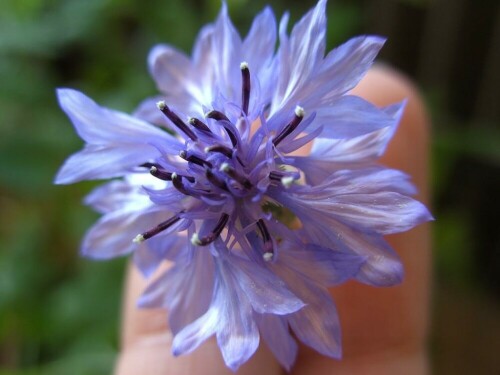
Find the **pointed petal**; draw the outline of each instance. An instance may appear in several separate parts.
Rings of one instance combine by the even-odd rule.
[[[196,93],[198,90],[192,79],[194,77],[192,63],[188,56],[169,45],[161,44],[154,47],[150,52],[148,58],[148,64],[150,72],[157,86],[158,90],[164,94],[172,95],[173,96],[186,93]]]
[[[372,104],[359,97],[348,95],[341,97],[327,106],[316,108],[316,119],[306,131],[310,132],[323,124],[324,130],[321,136],[328,138],[340,139],[343,138],[351,138],[370,133],[383,128],[389,127],[393,128],[397,122],[394,118]]]
[[[294,363],[298,352],[298,345],[290,333],[286,319],[270,314],[256,314],[257,321],[260,333],[269,348],[283,367],[289,372]]]
[[[107,259],[127,254],[136,249],[138,245],[132,242],[133,238],[138,234],[148,230],[167,218],[169,214],[159,210],[140,211],[128,209],[121,209],[123,210],[114,211],[102,216],[98,222],[87,232],[83,241],[81,252],[84,256],[95,259]]]
[[[308,305],[303,309],[289,316],[288,321],[297,338],[307,345],[324,355],[334,358],[340,359],[342,355],[341,342],[341,335],[340,324],[336,308],[328,292],[323,289],[316,288],[308,300]]]
[[[281,315],[292,313],[302,308],[305,304],[291,292],[287,288],[285,283],[268,270],[252,262],[233,256],[232,256],[227,258],[229,264],[226,269],[227,277],[231,277],[234,283],[239,284],[242,289],[246,294],[255,311],[259,313],[271,313]]]
[[[207,312],[211,299],[213,291],[214,275],[214,270],[211,255],[207,252],[193,252],[193,258],[185,257],[181,258],[168,270],[147,287],[138,301],[139,307],[166,308],[169,310],[169,326],[173,334],[175,335],[188,325],[193,322]]]
[[[321,104],[327,104],[333,99],[344,94],[356,86],[371,66],[373,61],[385,42],[384,38],[373,36],[362,36],[353,38],[331,51],[326,57],[315,75],[311,79],[309,83],[304,89],[302,96],[309,98],[302,104],[306,107]]]
[[[221,93],[231,102],[238,103],[241,95],[241,76],[240,65],[242,57],[242,41],[237,31],[231,21],[228,14],[227,6],[224,2],[222,9],[216,22],[212,42],[212,47],[214,59],[213,63],[215,68],[215,77]]]
[[[325,51],[326,17],[325,12],[326,4],[326,0],[320,0],[317,5],[302,18],[293,28],[290,37],[290,49],[288,62],[291,66],[290,76],[284,79],[288,78],[288,87],[284,97],[290,97],[302,88],[323,58]]]
[[[123,113],[109,110],[99,106],[89,98],[77,91],[68,89],[58,89],[58,97],[61,106],[71,120],[81,138],[88,142],[83,150],[71,156],[64,164],[56,177],[55,183],[65,184],[87,179],[107,178],[121,176],[129,172],[131,168],[135,167],[157,156],[158,152],[150,143],[161,141],[166,144],[173,152],[182,150],[181,144],[170,135],[151,125]]]

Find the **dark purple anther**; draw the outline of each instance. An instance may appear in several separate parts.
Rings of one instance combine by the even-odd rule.
[[[133,242],[137,243],[141,243],[146,240],[154,236],[167,229],[174,224],[180,220],[180,216],[174,216],[161,223],[155,227],[143,233],[136,236],[133,240]]]
[[[204,246],[208,245],[217,239],[220,235],[222,231],[225,227],[229,219],[229,214],[223,213],[219,219],[214,229],[207,235],[200,238],[198,234],[194,233],[191,239],[191,243],[196,246]]]
[[[194,141],[197,141],[197,137],[195,133],[173,112],[169,108],[164,101],[159,101],[157,104],[158,109],[160,109],[165,116],[173,123],[185,134]]]
[[[276,146],[295,130],[302,120],[305,114],[304,109],[301,107],[297,106],[295,110],[295,115],[291,122],[285,126],[281,132],[272,141],[274,146]]]
[[[248,115],[251,85],[249,68],[247,62],[242,62],[240,65],[241,72],[242,76],[242,108],[244,115]]]

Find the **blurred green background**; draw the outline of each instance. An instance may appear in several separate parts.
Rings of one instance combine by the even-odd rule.
[[[54,89],[63,86],[73,87],[85,92],[101,104],[130,112],[140,100],[156,92],[146,69],[146,57],[151,46],[163,40],[189,52],[198,29],[215,18],[220,6],[220,0],[0,0],[0,374],[75,374],[110,374],[118,349],[119,312],[125,259],[101,263],[78,258],[79,243],[84,232],[98,216],[81,204],[82,197],[93,187],[90,182],[65,187],[52,185],[53,176],[65,158],[82,145],[67,119],[57,106]],[[328,43],[330,48],[357,34],[368,33],[386,35],[389,40],[380,58],[399,68],[419,83],[430,110],[434,124],[433,149],[434,239],[435,281],[431,346],[433,365],[436,374],[500,374],[500,243],[500,101],[500,8],[498,0],[334,0],[328,6]],[[267,2],[260,0],[228,0],[232,19],[242,33],[246,33],[252,18]],[[270,0],[277,16],[290,9],[293,21],[316,3],[312,0],[302,1]]]

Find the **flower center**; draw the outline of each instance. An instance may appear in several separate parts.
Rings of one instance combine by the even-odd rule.
[[[262,241],[262,252],[264,260],[271,261],[274,257],[274,243],[264,219],[269,216],[263,207],[266,203],[265,194],[269,186],[287,189],[301,177],[299,171],[288,171],[275,163],[282,156],[276,148],[295,131],[305,116],[304,110],[300,107],[296,108],[292,119],[274,136],[263,131],[251,132],[250,116],[251,82],[250,68],[246,62],[241,62],[240,67],[242,80],[240,113],[229,115],[221,111],[214,109],[205,114],[205,121],[192,117],[185,122],[161,100],[156,106],[184,136],[186,140],[186,149],[181,151],[177,157],[170,155],[163,155],[154,162],[142,164],[148,169],[151,175],[161,180],[171,182],[171,187],[186,197],[187,208],[151,229],[136,236],[134,242],[140,243],[162,232],[182,220],[187,220],[198,224],[202,233],[196,232],[192,235],[191,243],[196,246],[207,246],[222,236],[224,229],[231,227],[228,233],[237,228],[248,227],[248,221]],[[207,218],[203,220],[190,214],[190,211],[200,212],[207,211]],[[256,121],[265,124],[265,118],[259,117]],[[212,221],[215,216],[217,221]]]

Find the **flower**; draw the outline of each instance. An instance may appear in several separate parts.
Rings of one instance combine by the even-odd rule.
[[[216,22],[201,29],[191,58],[167,45],[154,47],[147,61],[161,96],[145,100],[132,116],[103,108],[81,93],[70,89],[58,89],[58,101],[87,145],[67,160],[56,177],[56,183],[71,183],[86,179],[118,178],[94,190],[85,201],[104,215],[86,234],[81,251],[87,257],[102,259],[133,253],[134,263],[149,278],[165,259],[174,265],[148,285],[138,305],[169,309],[169,325],[174,335],[173,354],[188,354],[214,334],[225,362],[233,371],[251,357],[263,338],[284,368],[290,369],[297,354],[296,338],[323,354],[339,359],[341,355],[340,327],[336,310],[327,289],[351,278],[368,284],[388,286],[400,282],[404,273],[399,258],[382,237],[386,234],[405,231],[432,218],[424,205],[411,198],[415,191],[406,174],[375,164],[395,131],[405,103],[379,108],[349,93],[370,67],[384,40],[378,37],[365,36],[352,39],[325,55],[326,1],[322,0],[292,28],[290,36],[286,33],[288,15],[283,16],[279,26],[279,49],[275,52],[277,29],[274,15],[268,7],[256,17],[247,37],[242,40],[230,21],[225,4]],[[300,155],[295,152],[305,145],[312,145],[309,155]]]

